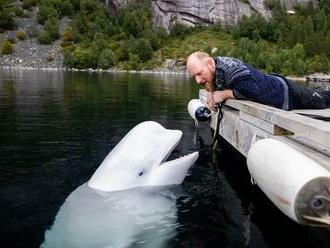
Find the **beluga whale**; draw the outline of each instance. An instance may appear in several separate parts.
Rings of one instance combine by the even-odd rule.
[[[80,186],[70,194],[60,208],[50,229],[45,232],[44,241],[40,247],[118,247],[167,247],[176,235],[176,230],[178,226],[176,200],[180,195],[179,186],[174,186],[181,184],[198,157],[197,151],[173,160],[166,161],[179,142],[182,136],[182,131],[166,129],[156,122],[147,121],[139,124],[127,133],[124,137],[106,157],[87,183]]]

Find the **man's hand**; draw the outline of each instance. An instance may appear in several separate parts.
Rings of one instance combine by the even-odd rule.
[[[217,91],[212,92],[208,92],[208,98],[207,103],[210,109],[211,109],[214,111],[216,111],[217,103],[220,103],[227,99],[233,99],[234,97],[232,91],[233,90],[228,89],[227,90]]]

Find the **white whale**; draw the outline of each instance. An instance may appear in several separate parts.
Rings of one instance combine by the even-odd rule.
[[[45,239],[41,247],[115,247],[168,247],[169,243],[176,236],[177,218],[177,210],[176,203],[177,195],[174,190],[178,187],[168,186],[182,183],[189,169],[194,163],[198,157],[198,151],[171,161],[164,162],[181,139],[182,132],[177,130],[169,130],[154,122],[148,121],[140,124],[133,128],[108,155],[89,181],[72,192],[61,207],[56,217],[53,225],[45,234]]]
[[[177,159],[165,162],[165,161],[181,139],[182,132],[178,130],[172,130],[166,129],[156,122],[150,121],[141,123],[133,128],[108,155],[89,181],[88,184],[91,188],[107,191],[123,190],[143,186],[181,184],[190,168],[198,157],[198,151]]]

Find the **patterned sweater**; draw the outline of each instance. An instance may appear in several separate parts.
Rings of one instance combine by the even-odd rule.
[[[236,99],[246,99],[283,109],[288,110],[292,108],[291,104],[289,102],[289,91],[288,86],[285,80],[278,76],[265,74],[250,66],[236,59],[228,57],[215,57],[216,69],[215,85],[217,90],[232,89]]]

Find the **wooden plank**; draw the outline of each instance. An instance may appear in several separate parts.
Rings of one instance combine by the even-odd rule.
[[[248,101],[236,100],[228,100],[225,105],[232,107],[273,124],[289,131],[296,134],[319,143],[326,147],[330,147],[330,124],[324,121],[318,120],[303,116],[279,109],[264,105]]]
[[[219,129],[219,134],[226,140],[234,147],[246,157],[249,150],[254,136],[256,136],[260,138],[264,138],[269,136],[270,134],[263,130],[259,128],[254,126],[247,122],[239,118],[239,111],[228,107],[224,107],[223,116]],[[211,128],[216,129],[217,118],[213,114],[210,124]]]
[[[288,130],[282,128],[278,126],[263,120],[255,117],[246,113],[240,111],[239,113],[239,117],[240,119],[245,121],[273,135],[289,135],[294,134]]]
[[[303,115],[308,116],[308,115],[313,116],[325,117],[330,118],[330,108],[326,109],[308,109],[294,110],[290,111],[290,112]]]

